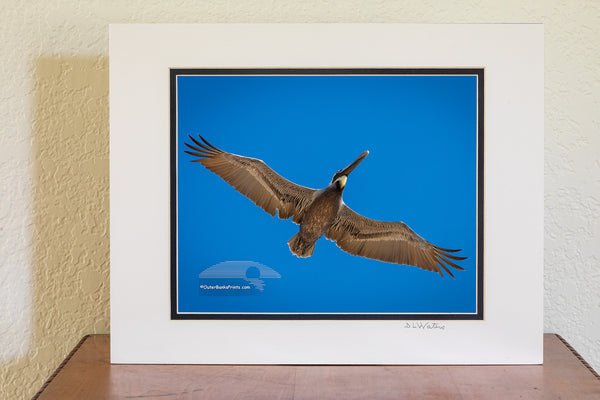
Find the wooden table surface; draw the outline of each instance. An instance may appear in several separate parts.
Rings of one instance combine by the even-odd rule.
[[[600,378],[561,337],[548,333],[544,337],[544,365],[512,366],[297,366],[241,365],[111,365],[109,359],[110,335],[91,335],[84,338],[34,398],[39,400],[102,399],[297,399],[505,399],[600,399]]]

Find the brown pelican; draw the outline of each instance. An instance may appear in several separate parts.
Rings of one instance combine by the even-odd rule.
[[[219,149],[200,136],[201,143],[190,135],[189,137],[194,144],[184,143],[193,151],[183,150],[187,153],[198,158],[191,162],[199,162],[212,172],[216,174],[272,216],[278,211],[278,218],[285,219],[292,217],[292,221],[300,225],[299,232],[288,241],[291,252],[300,257],[308,257],[312,255],[316,242],[323,234],[330,240],[335,241],[338,247],[351,254],[392,263],[412,265],[427,270],[437,272],[443,276],[442,269],[453,276],[447,265],[459,270],[464,270],[452,261],[467,259],[450,254],[460,251],[438,247],[423,239],[404,223],[380,221],[367,218],[353,211],[343,203],[342,196],[348,176],[367,155],[368,151],[364,152],[353,162],[345,168],[336,172],[328,186],[319,190],[298,185],[283,178],[266,165],[262,160],[236,155]]]

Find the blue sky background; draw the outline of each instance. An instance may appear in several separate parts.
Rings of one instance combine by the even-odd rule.
[[[476,311],[476,190],[477,76],[433,76],[395,75],[391,76],[177,76],[178,124],[178,272],[179,312],[366,313],[472,313]],[[453,271],[456,279],[410,266],[392,264],[349,255],[323,237],[317,242],[313,257],[300,260],[289,251],[287,242],[299,229],[299,225],[269,215],[200,164],[190,162],[193,157],[182,152],[187,135],[201,134],[214,145],[229,152],[261,159],[282,176],[296,183],[313,188],[324,188],[337,170],[346,166],[365,150],[371,152],[349,177],[344,194],[344,202],[355,211],[369,218],[404,222],[425,239],[441,247],[463,249],[465,271]],[[254,296],[199,296],[198,276],[204,269],[224,261],[251,261],[260,263],[277,271],[282,278],[269,281],[263,292]]]

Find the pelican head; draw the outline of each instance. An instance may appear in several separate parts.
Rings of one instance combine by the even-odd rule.
[[[365,151],[365,152],[361,154],[358,158],[349,165],[341,170],[338,170],[334,175],[331,182],[332,184],[336,183],[339,189],[344,189],[348,176],[369,153],[369,151]]]

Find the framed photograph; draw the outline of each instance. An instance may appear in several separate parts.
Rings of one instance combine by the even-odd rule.
[[[171,299],[172,319],[483,319],[483,190],[484,68],[306,69],[171,69]],[[336,174],[345,182],[341,188]]]
[[[534,24],[461,25],[343,24],[146,24],[110,26],[111,332],[111,363],[251,364],[533,364],[543,362],[543,26]]]

